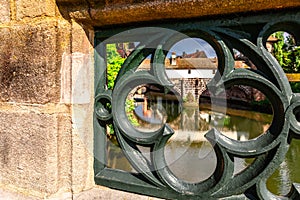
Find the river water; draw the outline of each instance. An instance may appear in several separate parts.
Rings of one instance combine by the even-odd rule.
[[[229,109],[224,112],[212,112],[211,110],[201,109],[197,106],[184,106],[181,111],[177,116],[166,119],[162,124],[166,122],[170,125],[175,132],[168,142],[164,149],[165,153],[165,158],[171,171],[178,177],[189,182],[198,182],[206,179],[214,172],[216,165],[216,156],[213,150],[213,146],[204,138],[205,133],[212,128],[216,128],[225,135],[231,138],[242,141],[252,139],[264,133],[269,127],[272,122],[273,115],[264,113],[233,109]],[[292,183],[296,182],[300,183],[300,170],[299,166],[300,154],[300,140],[293,140],[285,159],[279,167],[267,181],[267,186],[270,191],[276,194],[285,194],[289,192]],[[114,142],[108,142],[108,166],[114,168],[135,172],[122,153],[121,149]],[[254,159],[245,159],[235,158],[234,172],[237,173],[249,166]],[[138,129],[145,131],[149,130],[149,125],[140,123]],[[149,148],[139,147],[141,151],[145,154],[145,157],[149,157]],[[174,108],[167,108],[173,110],[178,110],[178,106]],[[154,128],[160,125],[153,125]]]

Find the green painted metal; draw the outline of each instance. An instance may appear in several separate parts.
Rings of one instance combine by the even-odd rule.
[[[300,44],[300,12],[290,11],[290,12],[225,19],[202,21],[193,20],[184,22],[160,24],[146,28],[147,24],[141,24],[140,28],[132,29],[130,27],[110,30],[110,29],[96,31],[95,45],[95,106],[94,123],[95,183],[122,190],[169,199],[300,199],[300,185],[295,182],[290,193],[285,196],[277,196],[268,191],[266,184],[266,180],[282,162],[289,148],[291,140],[300,138],[300,123],[296,116],[300,111],[300,95],[292,93],[287,79],[282,69],[274,58],[266,49],[264,45],[269,35],[274,32],[280,30],[286,31],[294,35],[298,45]],[[242,142],[228,138],[215,129],[210,130],[205,136],[214,146],[214,150],[217,157],[217,166],[215,172],[207,180],[197,183],[189,183],[175,176],[168,167],[164,157],[164,147],[174,132],[171,127],[166,124],[157,130],[145,133],[133,127],[126,117],[124,106],[128,93],[135,87],[144,83],[161,85],[167,93],[173,86],[165,72],[164,63],[166,52],[172,45],[187,36],[192,37],[200,37],[212,45],[216,51],[218,58],[218,70],[221,76],[215,76],[208,86],[218,92],[218,86],[245,85],[252,86],[261,90],[269,99],[273,108],[274,117],[271,125],[267,132],[256,139]],[[113,91],[107,91],[106,86],[105,43],[135,41],[140,42],[138,47],[126,60],[118,74]],[[130,163],[138,173],[134,173],[108,168],[106,164],[106,124],[112,124],[120,146]],[[234,69],[233,49],[237,49],[257,65],[257,70],[239,69]],[[233,157],[244,158],[255,158],[255,162],[238,174],[233,175],[234,161]],[[152,56],[151,71],[137,71],[138,65],[151,54]],[[148,147],[152,153],[151,159],[147,158],[138,150],[137,145]],[[111,33],[122,33],[121,35]]]

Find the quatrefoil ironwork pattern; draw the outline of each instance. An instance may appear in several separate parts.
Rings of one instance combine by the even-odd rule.
[[[300,138],[300,124],[296,114],[300,112],[300,96],[292,92],[287,78],[281,67],[273,56],[266,50],[265,46],[268,36],[274,32],[281,30],[286,31],[294,35],[299,46],[300,27],[300,13],[291,12],[269,19],[268,15],[222,20],[217,20],[171,24],[162,24],[158,27],[154,27],[130,29],[114,35],[109,31],[99,31],[97,37],[96,56],[95,97],[95,165],[95,179],[96,183],[119,189],[160,197],[174,199],[216,199],[220,198],[255,199],[300,199],[299,185],[295,183],[291,189],[290,193],[285,196],[276,196],[269,191],[266,186],[266,181],[283,160],[289,148],[291,141]],[[128,95],[135,87],[144,84],[152,84],[159,85],[166,91],[172,90],[173,84],[166,74],[164,63],[168,51],[173,44],[187,37],[196,37],[204,39],[215,49],[218,57],[218,74],[210,81],[209,85],[213,92],[218,92],[218,88],[222,86],[228,88],[234,85],[244,85],[257,88],[267,96],[273,108],[273,120],[269,128],[265,133],[254,139],[246,141],[238,141],[227,137],[214,128],[208,131],[205,137],[213,146],[217,159],[217,165],[214,173],[206,180],[195,183],[188,182],[177,177],[169,168],[165,158],[164,147],[174,132],[170,126],[166,123],[159,128],[149,132],[144,132],[135,128],[127,118],[124,106]],[[113,91],[105,90],[105,43],[125,42],[130,41],[139,42],[138,47],[128,56],[117,76]],[[138,173],[135,174],[107,168],[106,163],[106,124],[112,124],[119,144],[130,163]],[[234,69],[234,48],[250,59],[256,65],[257,70],[241,69]],[[234,174],[234,157],[241,158],[255,158],[251,165],[237,174]],[[151,70],[138,70],[139,65],[151,55]],[[146,158],[137,147],[138,145],[149,147],[151,152],[151,158]]]

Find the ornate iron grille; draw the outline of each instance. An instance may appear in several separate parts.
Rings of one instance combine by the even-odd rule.
[[[278,196],[271,193],[266,186],[267,179],[282,162],[290,146],[291,141],[300,138],[300,124],[299,120],[300,106],[300,96],[292,92],[287,78],[281,67],[273,56],[267,50],[265,45],[269,36],[279,30],[291,33],[295,38],[297,46],[300,42],[300,12],[287,12],[268,15],[261,15],[219,20],[181,22],[165,24],[150,27],[110,29],[96,31],[95,82],[94,142],[95,169],[95,183],[118,189],[147,195],[170,199],[280,199],[300,199],[299,184],[294,183],[287,196]],[[220,88],[229,88],[234,85],[242,85],[249,86],[259,89],[268,98],[273,109],[273,121],[267,130],[262,135],[247,141],[238,141],[225,136],[221,131],[213,128],[206,133],[205,138],[212,144],[217,161],[214,173],[207,179],[197,182],[189,182],[177,177],[169,168],[165,158],[164,148],[174,131],[166,122],[158,128],[147,132],[134,127],[126,115],[125,105],[128,94],[136,87],[143,84],[151,84],[161,89],[162,93],[166,94],[174,89],[174,85],[166,74],[165,61],[168,51],[173,44],[188,37],[197,37],[201,38],[210,44],[216,52],[218,60],[218,72],[211,80],[208,86],[211,96],[211,101],[213,105],[213,96],[220,93]],[[132,42],[136,43],[137,47],[126,59],[116,78],[113,90],[107,90],[106,63],[106,44]],[[112,125],[117,141],[135,172],[130,172],[111,168],[107,166],[107,127],[110,123]],[[256,69],[238,69],[234,67],[234,50],[238,51],[251,60]],[[234,157],[241,158],[253,158],[253,162],[239,173],[234,174]],[[139,70],[140,63],[151,56],[151,62],[149,70]],[[140,147],[149,149],[149,156],[145,156]]]

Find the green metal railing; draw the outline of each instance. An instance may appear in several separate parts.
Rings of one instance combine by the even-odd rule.
[[[300,12],[290,11],[291,12],[267,14],[218,20],[199,21],[195,20],[173,23],[158,24],[148,27],[109,29],[96,31],[95,44],[95,102],[94,125],[95,182],[98,184],[126,191],[169,199],[300,199],[300,185],[295,183],[288,194],[281,196],[273,194],[267,189],[266,181],[283,161],[292,141],[300,138],[300,96],[292,92],[287,77],[274,57],[269,53],[265,47],[268,37],[276,31],[285,31],[293,35],[298,46],[300,42]],[[171,46],[188,37],[195,37],[203,39],[213,47],[218,59],[218,72],[208,85],[212,95],[218,94],[221,87],[229,88],[234,85],[244,85],[259,89],[268,98],[273,109],[273,121],[265,133],[254,139],[246,141],[239,141],[226,137],[222,132],[214,128],[208,131],[205,137],[212,145],[217,159],[217,163],[214,173],[205,180],[194,183],[180,179],[169,168],[165,158],[164,148],[175,131],[166,123],[154,131],[145,132],[134,127],[127,117],[125,105],[128,94],[135,88],[143,84],[159,85],[165,94],[172,90],[174,86],[165,73],[165,59]],[[138,46],[126,59],[115,81],[115,88],[111,91],[106,88],[107,83],[106,70],[106,44],[124,42],[135,42]],[[135,172],[131,172],[110,168],[107,164],[107,142],[107,127],[112,124],[117,141]],[[234,50],[238,51],[250,59],[257,69],[240,69],[234,68]],[[248,167],[234,175],[234,158],[253,158],[254,160]],[[151,66],[149,70],[138,70],[139,65],[151,55]],[[139,147],[147,148],[150,153],[149,157],[145,156]]]

